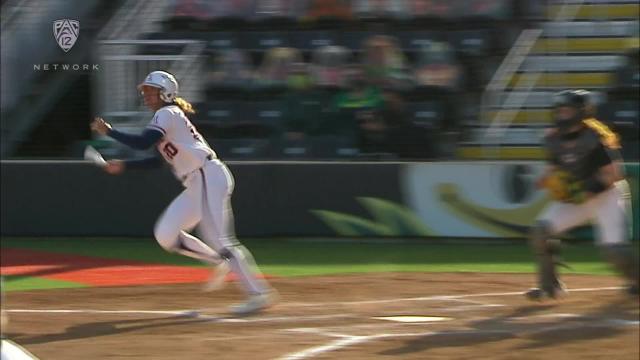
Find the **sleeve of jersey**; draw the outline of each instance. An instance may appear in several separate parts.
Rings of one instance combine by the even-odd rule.
[[[161,110],[156,113],[151,121],[147,126],[147,129],[152,129],[161,132],[163,136],[166,136],[169,131],[171,124],[171,117],[170,113],[164,110]]]
[[[595,167],[599,169],[604,166],[611,164],[613,161],[614,154],[607,150],[603,144],[599,144],[594,151],[592,155],[592,160]]]
[[[156,156],[140,159],[125,160],[124,162],[127,169],[149,169],[161,167],[163,162],[162,159]]]
[[[164,135],[163,133],[158,130],[150,128],[146,128],[141,135],[131,134],[126,133],[113,129],[107,135],[120,142],[132,148],[139,150],[144,150],[148,149],[159,141]]]

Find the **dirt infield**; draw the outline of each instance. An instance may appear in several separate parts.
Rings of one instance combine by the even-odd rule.
[[[273,279],[283,298],[278,305],[262,314],[245,318],[227,318],[226,307],[242,298],[234,285],[214,294],[200,293],[199,284],[71,289],[8,293],[5,305],[10,317],[8,336],[42,359],[371,359],[377,358],[430,359],[638,359],[639,302],[613,288],[622,285],[616,277],[566,276],[567,286],[576,290],[560,301],[533,303],[526,301],[519,293],[531,285],[532,275],[458,273],[446,274],[385,273],[379,274]]]

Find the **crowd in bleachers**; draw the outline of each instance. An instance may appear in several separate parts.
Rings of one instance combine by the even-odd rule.
[[[313,137],[332,136],[340,138],[346,144],[350,138],[353,146],[367,153],[386,153],[404,157],[428,157],[435,154],[425,145],[421,151],[411,143],[424,143],[429,131],[456,127],[460,121],[453,112],[449,103],[464,90],[480,91],[488,79],[489,73],[479,74],[483,78],[467,88],[465,78],[476,74],[465,74],[465,70],[449,42],[436,39],[425,41],[413,52],[411,62],[401,48],[398,37],[372,34],[362,39],[362,50],[357,52],[343,45],[323,45],[309,51],[287,46],[270,47],[258,52],[239,48],[217,49],[211,53],[207,82],[208,101],[201,105],[201,111],[195,120],[213,128],[218,138],[249,137],[273,137],[302,142]],[[270,36],[263,34],[253,34],[257,36]]]
[[[515,11],[529,10],[536,7],[541,1],[479,0],[453,1],[449,0],[175,0],[172,20],[176,21],[181,18],[204,21],[228,21],[257,22],[277,19],[281,21],[304,22],[323,20],[383,19],[405,21],[410,19],[423,18],[442,19],[484,17],[496,19],[506,19],[512,16]]]
[[[477,119],[481,93],[520,31],[532,19],[542,16],[543,1],[482,0],[232,0],[175,0],[172,13],[165,22],[165,31],[160,34],[149,34],[149,38],[200,38],[208,43],[207,100],[197,106],[199,111],[194,120],[205,133],[211,133],[217,148],[224,152],[226,144],[242,149],[226,155],[258,157],[316,156],[326,148],[333,149],[330,156],[361,154],[406,158],[429,158],[446,156],[445,133],[455,138],[460,124],[469,119]],[[174,46],[154,45],[145,52],[159,54],[176,52]]]

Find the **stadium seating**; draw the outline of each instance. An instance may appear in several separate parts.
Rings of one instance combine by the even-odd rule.
[[[321,132],[335,136],[353,136],[350,122],[357,117],[357,111],[328,111],[332,105],[322,93],[334,96],[348,85],[345,74],[351,64],[362,64],[367,75],[367,81],[386,91],[400,94],[407,102],[404,110],[413,125],[431,131],[468,124],[477,126],[481,118],[491,118],[500,109],[504,115],[513,112],[513,124],[539,126],[550,122],[549,101],[552,92],[565,87],[584,87],[596,91],[598,102],[605,105],[608,96],[628,105],[628,96],[623,94],[634,86],[634,76],[625,76],[624,60],[618,55],[638,33],[638,20],[627,12],[634,6],[626,3],[605,5],[590,4],[574,9],[577,21],[551,21],[560,9],[553,0],[548,7],[541,1],[474,0],[455,2],[444,0],[223,0],[212,7],[210,2],[177,0],[173,14],[168,17],[166,31],[173,38],[186,35],[173,27],[175,19],[188,18],[197,23],[206,23],[206,28],[190,27],[191,38],[207,40],[208,67],[206,112],[198,115],[197,122],[233,130],[222,133],[233,137],[264,137],[284,139],[268,152],[286,158],[304,158],[317,155],[310,137],[294,140],[283,137],[290,98],[296,90],[291,87],[295,68],[304,64],[319,92],[309,93],[305,101],[318,103],[317,112],[325,118]],[[480,96],[521,30],[536,21],[540,22],[544,32],[509,83],[516,104],[491,109],[485,114],[480,113]],[[607,7],[607,26],[601,26],[592,21],[603,7]],[[629,110],[620,110],[611,122],[628,123]],[[526,80],[537,80],[533,91],[519,94]],[[170,46],[153,50],[158,54],[172,51]],[[617,72],[619,80],[618,93],[613,89]],[[308,96],[320,96],[312,101]]]

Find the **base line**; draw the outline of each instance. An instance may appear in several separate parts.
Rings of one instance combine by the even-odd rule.
[[[492,297],[513,296],[524,295],[525,291],[519,291],[517,292],[483,293],[475,294],[447,295],[437,295],[421,297],[402,298],[398,298],[375,300],[336,302],[314,303],[295,303],[283,304],[288,307],[321,307],[335,305],[340,305],[344,306],[353,305],[381,304],[405,301],[435,301],[450,300],[454,301],[460,299],[480,297]],[[567,289],[568,293],[575,292],[584,292],[607,291],[620,290],[625,289],[622,287],[596,287],[592,288],[585,288]]]

